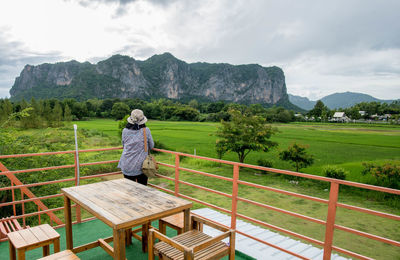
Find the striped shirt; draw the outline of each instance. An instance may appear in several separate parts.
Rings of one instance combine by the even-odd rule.
[[[135,130],[124,128],[122,134],[122,139],[123,151],[119,162],[117,167],[121,169],[124,175],[132,176],[136,176],[142,174],[142,166],[143,162],[147,156],[147,154],[144,150],[144,138],[143,129]],[[148,149],[154,148],[154,142],[150,130],[146,126],[146,134],[148,145]]]

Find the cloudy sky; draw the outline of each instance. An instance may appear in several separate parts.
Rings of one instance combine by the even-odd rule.
[[[0,98],[9,96],[9,90],[24,66],[72,60],[96,62],[118,53],[143,60],[155,54],[169,52],[178,58],[187,62],[198,62],[245,64],[256,63],[266,66],[276,65],[284,69],[288,93],[304,96],[314,100],[333,93],[349,91],[366,93],[381,99],[400,99],[400,0],[337,0],[333,1],[313,0],[170,0],[11,0],[1,0],[0,5]]]

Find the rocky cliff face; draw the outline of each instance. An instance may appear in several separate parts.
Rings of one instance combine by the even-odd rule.
[[[108,59],[95,64],[81,63],[74,61],[51,64],[43,64],[36,66],[26,65],[10,91],[11,99],[50,98],[76,98],[80,100],[91,98],[141,98],[146,99],[162,97],[186,101],[194,98],[203,101],[214,101],[221,100],[242,103],[274,104],[288,101],[283,71],[277,67],[264,67],[255,64],[249,65],[241,65],[198,63],[188,64],[167,53],[160,55],[155,55],[144,61],[139,61],[127,56],[115,55]]]

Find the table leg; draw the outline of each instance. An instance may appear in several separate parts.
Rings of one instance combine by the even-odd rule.
[[[113,237],[114,255],[114,259],[117,260],[125,260],[125,236],[125,230],[123,229],[115,230],[114,228],[113,233]]]
[[[46,245],[42,247],[43,249],[43,257],[48,256],[50,253],[50,249],[49,245]]]
[[[184,232],[185,232],[189,231],[190,227],[190,208],[186,209],[184,211]]]
[[[164,234],[165,236],[166,234],[166,226],[164,221],[160,219],[159,222],[159,229],[160,233]]]
[[[147,222],[142,225],[142,250],[143,252],[147,252],[148,248],[148,240],[149,228],[150,224],[151,223]]]
[[[128,228],[130,229],[126,229],[125,234],[125,240],[126,246],[128,246],[132,244],[132,228]]]
[[[19,249],[17,250],[18,260],[25,260],[25,249]]]
[[[11,242],[10,240],[9,242],[9,246],[10,260],[16,260],[16,250],[14,246]]]
[[[60,252],[60,240],[58,237],[54,242],[54,253],[56,253]]]
[[[66,238],[66,242],[67,246],[66,249],[73,249],[73,245],[72,228],[71,206],[71,202],[69,198],[66,196],[64,196],[64,208],[65,222]]]

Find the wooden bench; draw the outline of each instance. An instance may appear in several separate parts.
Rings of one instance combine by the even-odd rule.
[[[219,259],[229,254],[229,259],[233,260],[235,255],[235,232],[212,222],[196,216],[191,216],[192,224],[192,230],[181,234],[171,238],[170,238],[152,228],[149,232],[149,250],[148,252],[149,260],[154,260],[155,256],[159,256],[159,259],[178,260],[192,260]],[[224,232],[216,237],[212,237],[200,231],[200,224],[204,224],[219,230]],[[229,244],[224,243],[222,240],[229,237]],[[154,245],[155,239],[162,241]]]
[[[18,219],[6,219],[4,218],[0,220],[0,239],[5,238],[6,238],[8,233],[24,229],[19,223],[17,220]],[[28,225],[27,227],[29,227]]]
[[[39,259],[37,260],[79,260],[80,258],[74,254],[71,250],[66,250],[59,252]]]
[[[7,234],[9,240],[10,256],[11,260],[16,260],[16,250],[19,260],[24,260],[26,251],[41,247],[43,247],[43,256],[49,255],[50,250],[49,245],[54,243],[54,253],[60,252],[60,236],[49,224],[46,224],[16,231]]]

